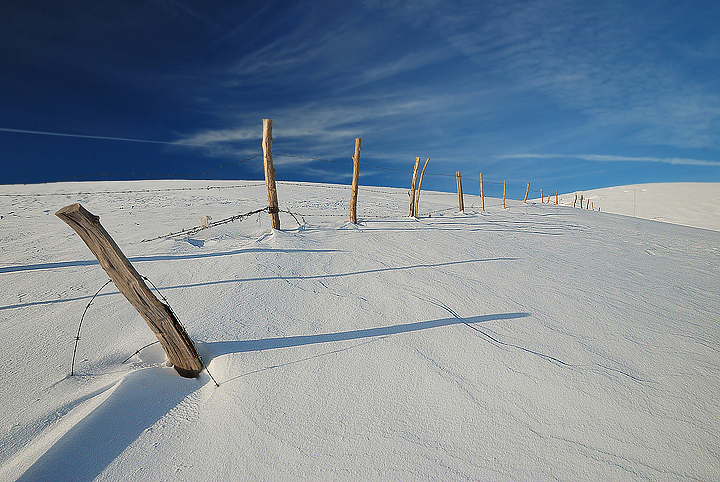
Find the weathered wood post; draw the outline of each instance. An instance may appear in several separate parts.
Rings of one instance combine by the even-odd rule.
[[[458,196],[458,200],[459,212],[464,212],[464,203],[462,187],[462,183],[461,172],[457,170],[456,174],[457,186]]]
[[[355,150],[353,158],[353,174],[350,207],[350,215],[352,223],[357,224],[357,199],[358,195],[359,173],[359,161],[361,146],[361,138],[356,138],[355,143]]]
[[[56,215],[70,226],[82,239],[95,256],[114,284],[145,320],[161,344],[174,368],[181,376],[189,378],[197,377],[203,367],[194,344],[168,305],[163,303],[152,293],[138,273],[114,241],[101,225],[98,217],[89,212],[79,204],[72,204],[57,211]]]
[[[528,196],[529,192],[530,182],[528,182],[527,185],[525,196],[523,202],[524,203],[526,203]]]
[[[272,144],[272,129],[273,121],[269,119],[263,119],[263,137],[262,144],[266,185],[268,197],[268,209],[271,219],[271,224],[273,229],[280,229],[279,209],[275,178],[275,170],[273,165]]]
[[[583,207],[583,200],[584,196],[582,193],[580,196],[580,209],[584,208]]]
[[[415,201],[414,212],[414,217],[416,217],[417,219],[418,213],[419,199],[420,197],[421,187],[424,176],[425,171],[430,159],[428,157],[421,172],[420,179],[418,184],[417,193]]]
[[[541,199],[541,203],[544,203],[544,197],[542,188],[540,189]]]
[[[558,205],[559,201],[559,190],[556,190],[556,203],[554,204]]]
[[[420,157],[416,157],[413,172],[410,196],[410,217],[414,216],[415,208],[415,196],[417,179]]]
[[[573,207],[576,207],[577,199],[578,201],[577,193],[575,193],[575,198],[573,203]]]
[[[485,209],[484,197],[483,184],[483,175],[484,174],[480,173],[480,188],[481,204],[482,210],[484,213]]]
[[[506,181],[504,181],[503,186],[503,209],[506,209]]]

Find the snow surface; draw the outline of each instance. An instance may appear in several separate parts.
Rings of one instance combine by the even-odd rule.
[[[198,225],[203,215],[215,221],[266,206],[264,182],[143,181],[0,186],[0,344],[0,403],[0,481],[251,480],[587,480],[720,481],[720,321],[720,232],[552,204],[509,202],[506,211],[497,199],[488,199],[483,213],[476,197],[466,195],[466,213],[455,213],[455,194],[426,192],[420,198],[420,219],[408,218],[408,196],[403,189],[361,188],[358,226],[348,223],[348,186],[279,183],[280,208],[304,214],[304,225],[281,213],[282,231],[273,231],[266,213],[175,239],[140,241]],[[145,322],[111,284],[96,297],[84,318],[74,377],[69,376],[75,335],[84,308],[108,278],[82,241],[53,212],[76,201],[96,215],[136,267],[160,289],[195,341],[219,387],[203,372],[198,379],[183,379],[169,366],[157,344],[121,362],[155,339]],[[687,225],[703,217],[704,206],[692,204],[679,209]],[[672,212],[680,195],[661,201]],[[638,192],[635,211],[643,212],[643,198]]]
[[[720,231],[720,183],[655,183],[621,186],[585,191],[563,195],[560,199],[560,204],[573,205],[576,193],[578,197],[582,194],[585,200],[589,199],[594,208],[605,212],[713,230]],[[551,195],[551,203],[556,198]]]

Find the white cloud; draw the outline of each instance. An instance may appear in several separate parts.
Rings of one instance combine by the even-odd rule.
[[[678,165],[713,166],[720,166],[720,161],[715,161],[686,158],[667,158],[645,157],[633,157],[625,156],[603,155],[581,154],[574,155],[558,154],[538,154],[527,153],[521,154],[493,156],[499,159],[578,159],[589,161],[608,162],[647,162],[662,163]]]

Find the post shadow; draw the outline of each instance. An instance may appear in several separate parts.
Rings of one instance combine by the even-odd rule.
[[[205,348],[213,358],[228,354],[279,348],[284,348],[314,344],[352,340],[418,331],[434,328],[459,324],[471,324],[491,321],[515,319],[530,316],[529,313],[518,312],[483,315],[465,318],[448,318],[365,329],[323,334],[307,335],[250,340],[224,341],[212,342],[204,344]]]

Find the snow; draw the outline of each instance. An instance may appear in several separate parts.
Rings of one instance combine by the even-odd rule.
[[[629,185],[578,192],[578,196],[583,193],[585,200],[589,199],[595,208],[605,212],[713,230],[720,231],[720,183],[662,183]],[[574,194],[562,196],[562,204],[573,205]]]
[[[720,480],[720,333],[718,329],[720,248],[715,206],[684,202],[698,186],[679,185],[672,196],[652,195],[652,187],[628,187],[584,192],[603,212],[572,208],[573,193],[561,196],[561,205],[513,201],[487,199],[484,213],[476,196],[465,196],[466,212],[457,214],[455,193],[422,193],[419,219],[409,218],[407,190],[369,187],[360,190],[357,226],[348,222],[348,186],[279,182],[280,208],[304,215],[299,224],[282,212],[282,231],[272,230],[266,213],[212,228],[187,237],[141,241],[199,225],[201,216],[216,221],[263,207],[267,203],[264,182],[144,181],[0,186],[0,287],[5,294],[0,311],[0,402],[0,481],[238,480]],[[183,379],[168,365],[158,344],[121,363],[155,338],[145,322],[111,284],[96,297],[84,318],[74,376],[69,376],[74,339],[83,309],[108,278],[82,242],[53,212],[76,201],[95,213],[137,269],[158,287],[186,327],[219,386],[204,371],[198,379]],[[636,216],[621,210],[634,190]],[[716,185],[705,185],[706,196],[720,191]]]

